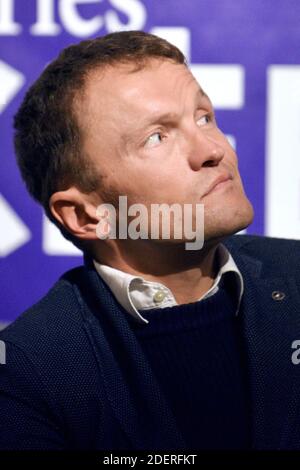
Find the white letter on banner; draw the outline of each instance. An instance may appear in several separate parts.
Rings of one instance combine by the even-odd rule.
[[[64,238],[59,229],[43,214],[43,221],[42,232],[43,236],[42,245],[42,250],[46,255],[53,256],[82,256],[82,252],[71,243],[71,242]]]
[[[268,68],[267,75],[267,127],[266,150],[266,196],[265,215],[266,235],[276,237],[300,239],[300,130],[300,65],[273,65]]]
[[[55,16],[54,0],[37,0],[37,22],[30,27],[30,32],[32,35],[49,36],[56,36],[61,32],[61,28],[59,24],[55,23],[55,19],[54,14]]]
[[[160,37],[168,41],[172,44],[179,48],[184,55],[188,62],[190,62],[191,48],[191,33],[189,28],[183,27],[164,27],[158,26],[160,27],[153,27],[149,32]]]
[[[104,22],[102,16],[98,15],[91,19],[83,19],[79,14],[76,8],[77,5],[82,4],[100,3],[103,0],[60,0],[59,5],[59,11],[60,17],[64,25],[66,30],[72,35],[78,37],[90,37],[96,33],[104,26]]]
[[[129,20],[127,24],[125,24],[120,21],[116,12],[112,10],[106,13],[106,27],[108,32],[122,31],[127,30],[138,30],[143,29],[146,22],[147,13],[144,5],[138,0],[126,0],[126,2],[123,0],[110,0],[111,5],[127,15]]]
[[[14,21],[15,4],[14,0],[0,0],[0,35],[9,35],[16,36],[20,34],[22,30],[22,26]]]
[[[245,71],[243,66],[239,64],[191,64],[190,67],[192,73],[210,98],[214,107],[220,109],[241,109],[244,107],[245,95]]]

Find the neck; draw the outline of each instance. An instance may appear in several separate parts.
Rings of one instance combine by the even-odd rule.
[[[97,250],[94,257],[100,263],[105,264],[130,274],[142,277],[146,280],[162,283],[168,287],[172,292],[178,304],[188,303],[196,301],[206,293],[212,285],[217,274],[216,255],[216,250],[220,240],[205,245],[201,250],[193,251],[186,250],[184,244],[174,244],[152,243],[147,240],[115,240],[113,244],[107,244],[105,249],[101,246],[100,250]]]

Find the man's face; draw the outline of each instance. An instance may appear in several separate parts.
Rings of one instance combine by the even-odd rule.
[[[143,70],[133,72],[132,65],[121,65],[101,70],[94,70],[88,78],[84,92],[77,107],[79,122],[83,132],[83,147],[85,152],[98,168],[103,177],[103,184],[100,190],[101,202],[111,202],[117,199],[118,195],[127,195],[128,204],[141,203],[150,208],[150,203],[163,204],[204,204],[204,230],[205,240],[223,237],[241,230],[251,223],[253,216],[253,209],[244,192],[237,165],[237,156],[222,132],[218,129],[210,100],[203,92],[186,66],[166,60],[151,59]],[[230,178],[207,193],[220,176]]]

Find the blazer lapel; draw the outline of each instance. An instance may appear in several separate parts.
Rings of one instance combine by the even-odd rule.
[[[88,276],[83,281],[81,288],[85,293],[80,295],[86,300],[88,296],[88,308],[83,308],[85,328],[92,344],[102,378],[106,396],[113,412],[123,431],[129,439],[134,449],[181,449],[185,446],[182,436],[177,427],[175,419],[163,395],[148,363],[132,331],[129,327],[126,318],[121,309],[108,289],[95,271],[90,261],[86,258],[86,265]],[[92,310],[94,315],[89,314]]]
[[[261,278],[262,262],[246,256],[241,256],[236,259],[244,279],[245,289],[241,307],[241,312],[245,336],[249,373],[252,407],[252,421],[253,449],[270,449],[291,448],[290,437],[296,438],[291,425],[295,419],[296,407],[299,407],[300,371],[291,359],[293,351],[291,347],[293,341],[300,338],[300,297],[294,278]],[[283,300],[278,300],[278,295],[273,295],[276,291],[284,294]],[[300,437],[298,433],[298,447]]]

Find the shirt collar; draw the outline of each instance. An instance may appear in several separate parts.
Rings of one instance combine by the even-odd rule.
[[[138,310],[169,307],[177,305],[175,298],[170,289],[158,282],[148,281],[141,277],[130,274],[109,266],[101,264],[93,260],[96,271],[108,286],[118,301],[126,311],[140,322],[149,323]],[[237,266],[230,253],[223,244],[219,244],[217,250],[219,270],[212,286],[203,296],[198,299],[199,301],[215,294],[218,290],[218,286],[223,275],[229,272],[233,272],[237,291],[237,307],[236,314],[238,313],[244,289],[244,285],[242,275]]]

